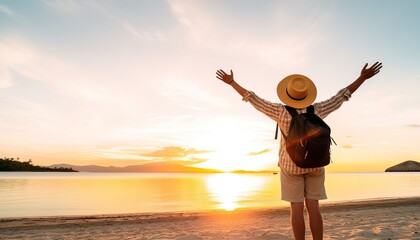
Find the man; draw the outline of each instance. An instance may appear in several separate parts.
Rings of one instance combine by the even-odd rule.
[[[323,239],[323,222],[319,207],[319,200],[327,198],[324,184],[325,178],[325,171],[323,167],[317,168],[300,168],[292,161],[286,150],[286,144],[283,137],[280,142],[279,160],[278,164],[281,169],[281,184],[282,200],[290,202],[291,210],[291,223],[295,239],[305,239],[304,205],[306,206],[309,217],[309,223],[313,239]],[[242,87],[235,81],[232,69],[230,75],[219,69],[216,73],[216,77],[232,87],[242,96],[244,101],[249,102],[257,109],[278,123],[283,133],[288,133],[291,117],[285,107],[287,105],[296,109],[298,113],[302,113],[306,112],[306,107],[310,106],[315,100],[317,92],[315,84],[310,79],[305,76],[297,74],[288,76],[278,83],[277,89],[277,93],[280,99],[284,104],[278,103],[272,103],[259,97],[254,92],[249,91]],[[377,62],[369,68],[367,62],[362,69],[360,75],[355,81],[345,88],[341,90],[334,96],[327,100],[313,104],[316,115],[323,119],[341,106],[343,102],[348,100],[355,91],[368,79],[379,73],[382,67],[382,63]]]

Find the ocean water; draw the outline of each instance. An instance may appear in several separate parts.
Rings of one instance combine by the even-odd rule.
[[[228,211],[245,208],[259,208],[288,206],[288,203],[280,200],[280,174],[179,174],[157,173],[52,173],[16,172],[0,172],[0,218],[11,217],[50,216],[75,215],[161,212],[219,210]],[[330,199],[320,202],[332,202],[420,196],[420,173],[327,173],[326,182],[327,194]]]

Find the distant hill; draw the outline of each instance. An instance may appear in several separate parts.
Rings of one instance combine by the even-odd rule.
[[[420,163],[412,160],[409,160],[388,168],[384,171],[387,172],[420,172]]]
[[[15,171],[36,172],[77,172],[77,171],[67,167],[48,167],[33,165],[31,160],[27,161],[27,162],[16,160],[13,158],[0,158],[0,171]]]
[[[165,162],[156,162],[152,163],[138,165],[134,165],[122,167],[117,167],[111,166],[107,167],[94,165],[90,165],[80,166],[65,164],[56,164],[49,166],[58,168],[60,167],[65,168],[71,168],[81,172],[133,172],[156,173],[220,173],[221,171],[210,169],[199,168],[186,166],[178,164]]]

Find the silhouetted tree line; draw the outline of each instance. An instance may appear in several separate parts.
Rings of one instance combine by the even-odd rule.
[[[34,165],[33,166],[31,158],[28,162],[20,162],[18,157],[17,159],[4,157],[5,158],[0,158],[0,171],[25,171],[46,172],[76,172],[78,171],[71,169],[73,168],[66,168],[62,167],[58,168],[54,167],[54,168],[39,166]]]

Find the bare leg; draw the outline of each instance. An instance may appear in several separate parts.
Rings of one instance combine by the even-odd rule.
[[[309,217],[309,221],[312,234],[314,240],[322,240],[323,238],[323,222],[321,214],[319,207],[319,201],[317,200],[306,199],[305,202]]]
[[[294,235],[296,240],[304,240],[305,238],[305,225],[303,211],[304,207],[304,203],[302,202],[292,202],[291,205],[291,222]]]

